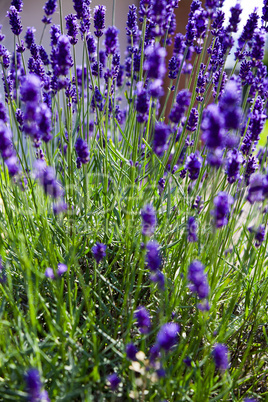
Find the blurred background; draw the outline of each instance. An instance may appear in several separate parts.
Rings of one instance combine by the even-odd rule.
[[[44,14],[43,9],[46,0],[24,0],[23,12],[21,13],[24,30],[28,27],[36,27],[36,35],[37,43],[39,43],[40,38],[43,27],[42,18]],[[126,40],[125,29],[129,4],[134,4],[138,6],[140,0],[116,0],[115,24],[120,31],[119,38],[120,43],[121,57],[124,57],[123,53],[126,46]],[[11,52],[13,49],[13,36],[9,28],[8,18],[6,18],[6,14],[11,4],[11,0],[0,0],[0,22],[3,26],[3,32],[6,36],[5,45]],[[177,32],[185,33],[185,28],[187,21],[187,17],[190,10],[191,0],[181,0],[176,13],[177,17]],[[240,3],[243,9],[242,18],[240,25],[240,32],[235,36],[239,36],[242,28],[249,14],[257,7],[260,15],[262,10],[263,0],[256,0],[252,1],[246,0],[241,0]],[[92,11],[96,5],[101,4],[105,5],[107,9],[106,18],[106,26],[112,25],[112,14],[113,0],[92,0],[91,6]],[[71,13],[75,14],[73,7],[73,0],[62,0],[62,7],[64,16]],[[234,6],[237,2],[236,0],[225,0],[223,9],[226,13],[228,19],[230,7]],[[48,26],[45,33],[43,43],[46,47],[50,45],[49,31],[50,27]],[[53,16],[52,23],[59,24],[59,7]],[[227,67],[231,66],[233,62],[233,57],[228,58]],[[206,0],[202,0],[203,5]]]

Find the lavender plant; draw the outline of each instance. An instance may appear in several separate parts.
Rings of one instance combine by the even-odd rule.
[[[229,19],[222,10],[223,0],[192,1],[184,35],[176,30],[176,13],[180,0],[140,0],[139,7],[131,4],[126,20],[127,49],[120,48],[117,28],[109,25],[105,6],[97,5],[91,13],[90,0],[73,0],[73,13],[64,17],[63,2],[47,0],[44,6],[43,29],[40,43],[36,43],[36,28],[23,28],[21,14],[24,2],[12,0],[7,14],[15,45],[12,54],[4,45],[5,36],[0,32],[0,51],[3,97],[0,101],[0,250],[1,338],[0,393],[2,400],[128,401],[264,401],[268,399],[267,332],[268,263],[267,258],[268,181],[267,145],[260,147],[260,137],[264,138],[267,115],[268,79],[264,56],[268,17],[268,1],[264,0],[261,19],[255,9],[249,16],[236,45],[232,34],[238,32],[242,8],[239,4],[232,6]],[[225,69],[226,59],[233,49],[236,62],[232,71]],[[50,47],[46,49],[41,43],[45,34],[50,35]],[[55,10],[60,12],[60,26],[53,24]],[[77,46],[82,46],[82,58],[78,61]]]

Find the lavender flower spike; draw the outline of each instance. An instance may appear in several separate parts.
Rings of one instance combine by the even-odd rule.
[[[149,204],[144,207],[145,208],[141,211],[142,223],[142,234],[145,236],[150,236],[154,233],[156,222],[156,213],[154,207]]]

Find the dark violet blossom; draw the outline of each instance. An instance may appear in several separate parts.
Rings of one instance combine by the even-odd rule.
[[[115,53],[118,47],[118,34],[119,32],[117,28],[113,26],[112,27],[108,27],[105,32],[105,38],[104,43],[107,55]]]
[[[147,243],[146,247],[147,251],[146,255],[146,259],[148,266],[151,271],[155,272],[160,268],[161,264],[161,258],[159,252],[159,244],[155,241],[151,241]]]
[[[55,13],[57,6],[57,0],[47,0],[47,1],[43,7],[43,9],[47,17],[53,15]],[[48,18],[46,21],[42,21],[45,22],[50,23],[50,21]]]
[[[39,77],[34,74],[29,74],[23,81],[20,91],[21,91],[21,96],[23,101],[25,102],[29,102],[37,104],[38,103],[40,98],[41,82],[39,78]]]
[[[157,79],[163,79],[166,72],[165,60],[166,54],[166,50],[158,45],[154,46],[149,46],[146,50],[146,58],[144,64],[144,69],[147,73],[148,78]]]
[[[103,35],[103,31],[105,28],[105,19],[106,7],[102,5],[99,5],[94,8],[94,18],[93,16],[94,22],[94,26],[95,30],[94,33],[97,37],[101,37]]]
[[[53,47],[57,45],[59,37],[61,36],[61,32],[60,27],[59,25],[52,25],[50,29],[51,45]]]
[[[21,18],[19,15],[17,10],[15,6],[10,6],[8,13],[7,11],[7,16],[9,19],[9,23],[11,27],[11,32],[12,30],[13,34],[17,36],[21,34],[23,29],[21,22]]]
[[[78,42],[78,37],[77,39],[78,33],[78,25],[76,20],[77,20],[76,16],[72,14],[70,14],[65,17],[66,22],[66,26],[67,34],[69,38],[71,44],[74,45]]]
[[[141,306],[139,307],[138,307],[134,313],[134,317],[137,321],[137,325],[139,329],[139,332],[143,334],[147,334],[150,330],[151,326],[151,321],[150,316],[148,312],[145,307]]]
[[[196,108],[192,108],[190,112],[189,119],[188,118],[186,129],[192,132],[193,132],[197,129],[199,116],[198,111]]]
[[[199,174],[202,164],[202,159],[197,150],[196,153],[193,153],[188,156],[186,160],[185,167],[185,169],[187,169],[189,173],[189,176],[191,180],[195,180],[198,178]]]
[[[250,227],[248,228],[249,232],[253,233],[256,241],[255,246],[258,247],[262,244],[265,238],[265,226],[262,224],[256,228],[252,227]]]
[[[56,75],[59,76],[61,75],[66,76],[68,73],[73,64],[72,56],[71,55],[70,42],[68,36],[64,35],[61,35],[58,39],[57,43],[56,58]]]
[[[66,272],[67,272],[68,269],[66,265],[62,263],[59,263],[58,266],[57,273],[58,277],[60,277]]]
[[[34,27],[27,27],[27,28],[24,39],[25,39],[26,48],[29,49],[31,48],[32,44],[36,43],[35,42],[35,37],[34,32],[35,34],[36,30]]]
[[[48,267],[45,272],[45,276],[50,279],[55,279],[55,275],[53,269],[49,267]]]
[[[157,338],[156,343],[159,347],[160,348],[166,350],[164,351],[169,351],[178,341],[178,334],[180,330],[179,324],[172,322],[163,325],[159,331],[157,335]]]
[[[134,344],[132,343],[130,343],[126,345],[126,354],[128,359],[134,361],[136,360],[136,354],[138,351],[138,350]]]
[[[231,205],[233,204],[233,198],[228,194],[224,192],[219,192],[219,194],[215,197],[214,202],[215,209],[210,213],[213,215],[215,220],[215,224],[217,228],[221,228],[223,226],[227,225],[229,217]]]
[[[107,245],[105,245],[101,243],[97,242],[91,249],[94,257],[98,265],[102,259],[106,256],[106,251]]]
[[[81,164],[87,164],[89,161],[90,155],[87,142],[81,138],[78,138],[75,144],[75,148],[77,155],[77,166],[81,168]]]
[[[23,1],[21,0],[12,0],[11,3],[11,5],[15,7],[16,8],[18,12],[22,12],[23,6]]]
[[[156,214],[155,210],[153,206],[149,204],[148,204],[141,210],[142,226],[142,234],[145,236],[150,236],[154,233],[156,224]]]
[[[112,373],[114,374],[109,375],[107,378],[109,385],[112,391],[116,391],[118,387],[121,382],[121,380],[116,373]]]
[[[196,260],[195,260],[189,265],[188,272],[188,279],[191,283],[189,286],[189,288],[192,292],[197,293],[198,297],[201,299],[207,298],[209,294],[209,287],[207,278],[207,274],[204,271],[205,267],[204,266],[200,261]]]
[[[203,131],[202,139],[206,144],[209,149],[214,149],[223,146],[224,136],[224,118],[218,106],[214,104],[210,104],[204,112],[203,119],[201,127]]]
[[[234,149],[227,153],[226,164],[226,171],[228,178],[228,182],[230,183],[234,183],[239,177],[240,167],[243,160],[242,154],[238,151],[238,150]]]
[[[240,4],[238,2],[235,6],[230,9],[231,14],[227,28],[227,32],[230,33],[236,33],[238,29],[238,27],[240,20],[240,16],[242,12],[242,8]]]
[[[26,389],[27,395],[28,393],[28,398],[29,402],[50,402],[49,396],[48,395],[46,391],[42,390],[42,384],[41,382],[39,373],[37,369],[31,368],[33,369],[29,369],[25,375]]]
[[[153,141],[153,149],[157,156],[162,156],[165,151],[166,151],[168,147],[167,143],[170,132],[170,127],[164,123],[163,122],[159,122],[155,124],[154,138]]]
[[[212,353],[214,360],[216,368],[221,371],[225,371],[229,368],[228,350],[227,346],[223,344],[216,344],[213,349]]]

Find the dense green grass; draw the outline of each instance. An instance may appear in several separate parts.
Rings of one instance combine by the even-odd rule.
[[[53,140],[43,148],[47,164],[55,168],[57,178],[63,185],[68,210],[59,215],[53,215],[51,197],[47,196],[35,177],[34,167],[35,153],[29,138],[25,139],[14,117],[17,109],[24,106],[19,96],[5,104],[9,111],[14,147],[18,153],[22,168],[20,176],[12,179],[5,164],[1,164],[0,183],[0,248],[6,280],[0,284],[0,401],[26,401],[25,373],[32,367],[39,369],[43,385],[52,401],[195,401],[241,401],[248,397],[268,402],[268,324],[267,301],[268,291],[267,236],[258,248],[255,244],[254,234],[248,231],[249,226],[267,225],[267,200],[251,205],[247,200],[248,189],[244,180],[228,183],[224,165],[217,170],[206,164],[207,149],[200,139],[200,124],[204,107],[212,89],[211,79],[206,86],[206,98],[198,107],[200,118],[198,129],[192,136],[184,127],[180,140],[175,142],[176,134],[172,133],[168,150],[160,157],[153,152],[154,127],[159,118],[151,102],[148,122],[138,124],[134,101],[129,102],[125,124],[119,124],[113,111],[107,114],[112,82],[109,81],[103,110],[92,114],[90,106],[93,93],[86,84],[81,86],[81,94],[88,93],[88,103],[81,97],[68,108],[64,89],[52,99],[53,123]],[[165,285],[164,291],[151,281],[146,259],[146,244],[150,239],[142,234],[141,210],[149,203],[156,209],[157,225],[151,238],[159,242]],[[208,300],[211,309],[203,312],[198,308],[199,298],[189,290],[188,267],[195,258],[204,264],[210,288]],[[172,321],[181,325],[177,344],[168,352],[163,351],[155,367],[149,362],[149,352],[162,325]],[[227,225],[217,229],[211,212],[214,208],[213,200],[221,190],[235,198]],[[88,128],[91,118],[96,118],[93,135],[87,137],[91,161],[77,170],[74,144],[79,136],[85,137],[82,125]],[[180,177],[187,155],[198,148],[203,156],[201,171],[196,181]],[[212,352],[216,343],[223,343],[228,347],[230,365],[227,371],[216,370]],[[140,334],[134,315],[136,308],[142,305],[146,307],[152,319],[152,327],[148,334]],[[170,157],[181,154],[188,134],[195,143],[187,149],[183,164],[172,174],[166,167]],[[198,225],[198,241],[191,243],[187,240],[187,220],[194,215]],[[45,277],[47,267],[57,268],[58,263],[65,263],[69,270],[61,277],[54,280]],[[107,245],[106,257],[97,265],[91,249],[97,241]],[[132,74],[130,87],[125,86],[116,92],[117,96],[135,97],[134,90],[136,83]],[[136,363],[127,359],[125,348],[132,341],[139,351]],[[121,380],[118,390],[113,393],[106,378],[115,371]],[[192,207],[198,195],[202,197],[203,207],[200,212]],[[89,73],[91,67],[85,46],[83,56]],[[160,193],[158,183],[165,176],[165,190]],[[246,117],[251,106],[244,102],[243,112]],[[160,377],[155,370],[164,367],[165,377]],[[195,66],[199,67],[204,53],[197,57]],[[58,142],[68,145],[66,155]],[[265,158],[259,168],[262,173],[266,165]],[[28,185],[20,186],[20,180],[24,177]],[[246,164],[239,170],[243,179]],[[95,87],[98,80],[89,75]],[[187,357],[191,359],[189,366],[184,362]],[[196,101],[193,92],[191,106]]]

